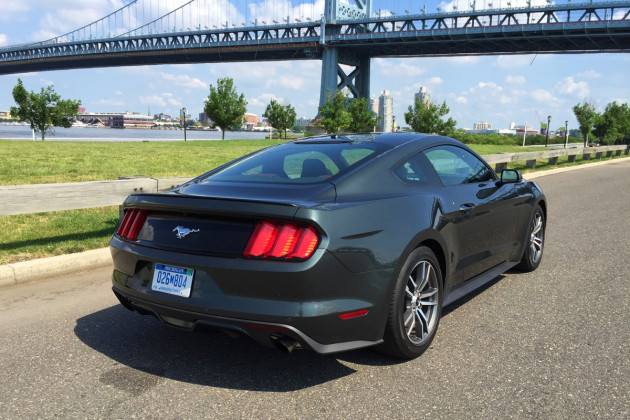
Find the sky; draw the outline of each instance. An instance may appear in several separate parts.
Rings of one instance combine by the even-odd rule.
[[[630,54],[592,54],[473,56],[426,58],[374,58],[371,65],[371,95],[376,98],[386,89],[394,96],[394,114],[399,125],[404,125],[404,114],[421,86],[426,87],[433,101],[447,103],[458,128],[471,128],[475,122],[490,122],[494,128],[507,128],[511,122],[536,126],[550,114],[552,130],[561,127],[567,119],[571,128],[578,128],[571,107],[586,100],[595,104],[600,113],[609,102],[630,103]],[[194,118],[201,112],[211,84],[215,86],[219,78],[232,77],[238,91],[246,96],[248,111],[260,117],[271,98],[294,106],[298,117],[313,118],[317,113],[321,75],[321,61],[317,60],[165,65],[50,71],[0,76],[0,112],[15,105],[10,93],[20,77],[28,90],[39,91],[41,87],[52,85],[62,98],[80,99],[87,112],[132,112],[175,115],[185,106]],[[22,0],[3,3],[0,15],[0,47],[46,40],[72,31],[99,19],[127,4],[130,0]],[[171,25],[203,26],[225,22],[281,20],[283,15],[303,20],[309,16],[316,21],[323,11],[323,0],[308,3],[294,0],[197,0],[197,8],[172,15]],[[373,13],[391,11],[401,14],[407,9],[416,14],[425,6],[427,13],[470,8],[468,0],[448,2],[400,0],[373,0]],[[134,13],[116,20],[119,26],[107,30],[122,33],[158,16],[167,8],[174,9],[189,0],[139,0]],[[487,0],[477,0],[476,9],[488,7]],[[512,6],[525,6],[526,0],[511,0]],[[510,0],[494,0],[495,7]],[[533,0],[533,4],[546,4],[546,0]]]

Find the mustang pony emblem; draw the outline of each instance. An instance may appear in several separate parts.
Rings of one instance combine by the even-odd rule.
[[[182,226],[178,226],[173,229],[173,232],[177,232],[177,235],[176,235],[178,239],[182,239],[186,236],[191,233],[199,232],[199,229],[193,229],[185,228]]]

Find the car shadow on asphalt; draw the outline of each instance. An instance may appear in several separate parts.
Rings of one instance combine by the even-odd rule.
[[[192,333],[166,326],[151,316],[142,316],[126,310],[120,304],[85,316],[76,321],[75,334],[83,343],[120,364],[102,373],[100,381],[133,394],[140,392],[156,383],[158,377],[195,384],[229,389],[270,392],[290,392],[315,386],[353,374],[357,371],[343,363],[371,366],[390,366],[409,362],[379,353],[370,348],[330,355],[320,355],[310,351],[295,351],[289,354],[263,347],[246,336],[235,339],[220,332],[208,332]],[[444,308],[441,317],[448,315],[500,281],[505,276],[500,276],[482,287]]]
[[[324,356],[308,351],[296,351],[286,354],[274,349],[267,349],[247,337],[242,337],[235,340],[220,332],[212,333],[207,332],[193,333],[166,326],[151,316],[142,316],[128,311],[119,305],[84,316],[76,321],[75,334],[83,343],[122,365],[116,366],[101,375],[101,382],[131,392],[135,389],[151,383],[150,375],[195,384],[231,389],[273,392],[288,392],[307,388],[348,376],[357,371],[339,362],[333,354]],[[136,370],[149,375],[138,375]]]
[[[451,313],[472,300],[501,281],[501,280],[505,278],[505,275],[499,275],[499,276],[490,281],[477,289],[467,294],[461,298],[453,302],[447,306],[442,308],[442,312],[441,316],[442,318],[447,316]],[[516,274],[521,272],[515,271]],[[508,273],[512,273],[509,270]]]

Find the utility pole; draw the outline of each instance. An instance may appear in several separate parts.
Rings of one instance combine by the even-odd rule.
[[[568,139],[569,135],[568,128],[568,121],[569,120],[565,121],[565,150],[568,146]]]

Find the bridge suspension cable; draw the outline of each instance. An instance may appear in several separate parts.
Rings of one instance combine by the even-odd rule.
[[[162,34],[179,32],[226,29],[244,27],[280,25],[312,21],[319,21],[324,11],[323,3],[316,0],[308,0],[295,3],[288,1],[258,0],[133,0],[124,6],[95,21],[69,32],[44,41],[30,44],[35,45],[55,44],[149,34]]]

